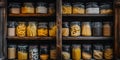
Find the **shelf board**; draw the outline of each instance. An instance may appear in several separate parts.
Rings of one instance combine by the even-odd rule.
[[[12,40],[55,40],[55,37],[7,37],[7,39]]]
[[[63,40],[110,40],[114,38],[111,37],[63,37]]]

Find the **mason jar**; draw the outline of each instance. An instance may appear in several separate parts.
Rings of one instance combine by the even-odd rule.
[[[10,21],[9,23],[8,21],[8,33],[7,31],[8,35],[9,36],[15,36],[16,35],[15,32],[15,22],[14,21]]]
[[[70,31],[69,26],[69,22],[63,22],[62,25],[62,36],[69,36],[69,29]]]
[[[38,2],[36,8],[36,13],[47,13],[47,4],[43,2]]]

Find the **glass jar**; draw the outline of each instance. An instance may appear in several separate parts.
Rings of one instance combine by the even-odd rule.
[[[57,27],[55,22],[49,22],[49,36],[54,37],[56,36],[56,31]]]
[[[40,59],[43,60],[48,60],[49,55],[48,52],[48,46],[44,45],[45,46],[40,46]]]
[[[50,59],[52,60],[56,60],[57,58],[57,54],[56,47],[55,46],[51,46],[50,51]]]
[[[69,36],[69,23],[67,22],[63,22],[62,25],[62,36]]]
[[[88,4],[87,2],[86,10],[86,14],[99,14],[99,7],[97,3],[95,2],[89,2]]]
[[[62,8],[62,14],[72,14],[72,7],[70,3],[63,3]]]
[[[14,21],[10,21],[9,23],[8,21],[8,36],[15,36],[15,22]]]
[[[15,14],[20,14],[20,7],[21,9],[20,3],[10,3],[9,5],[10,9],[10,13]]]
[[[91,45],[87,44],[83,44],[83,45],[82,49],[83,47],[82,54],[82,58],[86,60],[88,60],[92,59],[92,49]]]
[[[91,26],[90,22],[83,22],[82,25],[82,36],[92,36],[91,27]]]
[[[102,36],[102,23],[100,22],[93,22],[92,28],[93,32],[93,36]]]
[[[43,36],[41,37],[46,36],[48,36],[48,26],[47,28],[48,24],[49,23],[43,22],[39,22],[38,25],[38,36]]]
[[[111,27],[112,29],[111,24],[110,22],[104,22],[103,25],[103,36],[107,36],[107,37],[111,36]]]
[[[77,2],[78,3],[74,3],[73,6],[73,14],[85,14],[85,7],[83,3]]]
[[[16,59],[16,45],[8,45],[8,59],[14,59],[12,60]]]
[[[68,45],[64,45],[63,48],[62,55],[62,59],[65,60],[70,60],[70,55],[71,57],[70,52],[70,46]]]
[[[101,60],[103,59],[103,46],[101,44],[98,44],[93,46],[94,47],[93,50],[93,55],[94,59]]]
[[[29,59],[32,60],[39,60],[38,51],[38,46],[36,45],[33,45],[29,46]]]
[[[38,4],[37,2],[36,13],[47,13],[47,4],[43,2],[39,2]]]
[[[75,21],[70,23],[70,28],[71,36],[77,37],[75,36],[80,36],[81,32],[80,23],[79,21]]]
[[[27,2],[25,2],[22,7],[22,13],[34,13],[34,8],[33,3]]]
[[[104,58],[108,60],[109,60],[113,59],[113,49],[111,45],[105,45],[104,49],[105,47],[104,52]]]
[[[112,8],[111,4],[106,3],[102,3],[100,6],[100,14],[112,14],[113,11]]]
[[[25,45],[18,45],[18,60],[27,60],[28,55],[27,51],[27,47],[29,46]]]
[[[27,36],[29,37],[33,37],[37,36],[37,27],[36,22],[28,22],[27,31]]]
[[[52,3],[49,4],[49,9],[48,10],[49,14],[54,14],[55,12],[55,5]]]
[[[18,24],[16,28],[16,35],[19,37],[25,37],[26,35],[26,23],[24,22],[18,22]]]
[[[72,50],[72,59],[75,60],[80,60],[81,58],[81,46],[79,45],[73,45]]]

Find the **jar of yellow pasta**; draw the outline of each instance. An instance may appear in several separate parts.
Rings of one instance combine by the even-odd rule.
[[[56,27],[57,29],[55,22],[49,22],[49,36],[54,37],[56,36]]]
[[[62,10],[62,14],[72,14],[72,7],[70,3],[63,3]]]
[[[38,28],[37,33],[38,31],[38,36],[43,37],[44,37],[48,36],[48,23],[44,22],[39,22],[38,24]]]

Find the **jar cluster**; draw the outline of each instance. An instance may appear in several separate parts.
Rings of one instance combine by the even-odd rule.
[[[37,22],[39,23],[35,22],[19,22],[11,21],[9,22],[8,23],[8,36],[13,37],[15,36],[20,37],[27,37],[25,36],[30,37],[37,37],[35,36],[44,37],[48,37],[46,36],[55,37],[56,35],[56,27],[57,29],[56,24],[55,22]]]
[[[34,13],[47,14],[54,14],[55,12],[55,7],[54,3],[46,4],[48,3],[42,2],[34,3],[30,2],[26,2],[24,3],[9,3],[9,11],[11,14],[15,14],[28,13]]]
[[[108,2],[110,3],[102,3],[98,4],[97,2],[89,2],[87,3],[77,2],[75,3],[63,3],[62,6],[62,14],[112,14],[113,10],[112,7],[112,3]]]
[[[112,34],[112,30],[111,32],[112,27],[112,23],[110,22],[84,22],[75,21],[71,22],[63,22],[62,25],[62,36],[66,36],[64,37],[70,36],[74,37],[81,36],[99,36],[97,37],[101,36],[110,37]]]
[[[109,60],[113,59],[113,49],[111,45],[104,45],[104,46],[101,44],[93,44],[95,45],[87,44],[81,44],[83,45],[77,44],[73,44],[72,46],[68,45],[63,45],[63,46],[62,50],[63,48],[62,53],[63,60],[71,60],[69,59],[76,60],[81,60],[81,59],[85,60],[89,60],[93,59],[100,60],[105,59]]]

